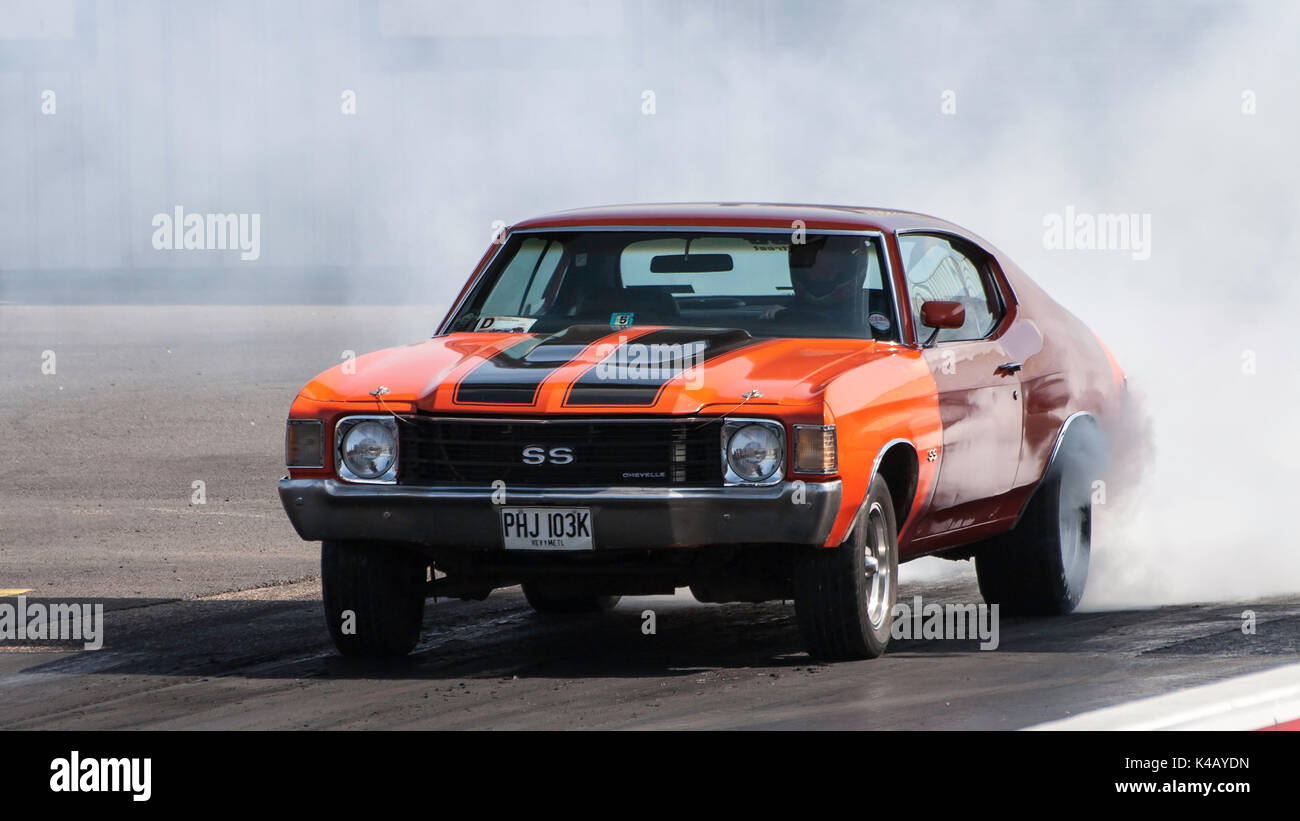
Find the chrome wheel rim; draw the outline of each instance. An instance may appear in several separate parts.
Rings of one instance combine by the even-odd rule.
[[[893,573],[889,554],[890,544],[883,508],[877,503],[873,503],[868,511],[865,531],[866,541],[864,549],[864,569],[867,592],[867,616],[872,627],[878,629],[888,615],[893,581]]]

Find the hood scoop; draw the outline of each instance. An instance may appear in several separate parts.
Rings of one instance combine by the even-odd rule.
[[[614,332],[608,325],[576,325],[546,337],[529,336],[497,353],[465,376],[455,389],[454,402],[459,405],[485,404],[535,406],[542,384],[562,368],[576,363],[589,365],[566,391],[565,406],[601,406],[652,407],[668,382],[718,356],[739,349],[754,341],[745,330],[677,327],[660,328],[637,334],[635,329]]]

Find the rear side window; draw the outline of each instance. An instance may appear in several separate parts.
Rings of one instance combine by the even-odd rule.
[[[921,324],[921,307],[924,302],[932,300],[960,302],[965,308],[965,323],[961,328],[941,330],[936,342],[982,339],[992,333],[1003,316],[1002,304],[987,264],[972,251],[943,237],[917,234],[899,235],[899,243],[914,325],[920,340],[927,338],[931,330]]]

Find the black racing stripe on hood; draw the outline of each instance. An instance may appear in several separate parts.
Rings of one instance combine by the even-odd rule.
[[[578,325],[546,337],[531,335],[497,352],[464,376],[454,389],[453,402],[457,404],[482,404],[532,406],[536,404],[540,387],[551,375],[580,355],[592,343],[615,332],[607,325]]]
[[[598,363],[589,368],[571,384],[564,401],[565,406],[600,406],[647,407],[656,404],[667,383],[681,375],[686,369],[753,344],[756,340],[745,330],[673,327],[654,331],[622,343]],[[642,346],[650,360],[645,367],[640,367],[628,345]],[[691,355],[688,346],[703,344],[702,352]]]

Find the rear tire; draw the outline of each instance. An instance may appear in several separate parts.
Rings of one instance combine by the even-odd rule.
[[[378,657],[404,656],[412,650],[420,638],[425,599],[421,585],[425,580],[427,563],[413,552],[391,544],[343,541],[324,541],[321,556],[323,602],[328,629],[337,649],[345,656]]]
[[[826,660],[874,659],[883,653],[891,637],[892,615],[897,595],[897,530],[892,500],[885,480],[877,475],[873,481],[865,504],[848,539],[837,548],[808,548],[796,561],[794,584],[797,618],[808,652],[815,658]]]
[[[1077,606],[1085,589],[1090,561],[1092,521],[1092,459],[1082,437],[1060,452],[1031,499],[1020,521],[1012,531],[992,539],[976,553],[975,563],[980,592],[987,604],[999,604],[1002,614],[1013,616],[1048,616],[1069,614]]]
[[[544,614],[570,614],[606,612],[612,610],[620,600],[621,596],[603,596],[573,593],[555,585],[535,582],[528,582],[521,585],[528,604],[537,612]]]

